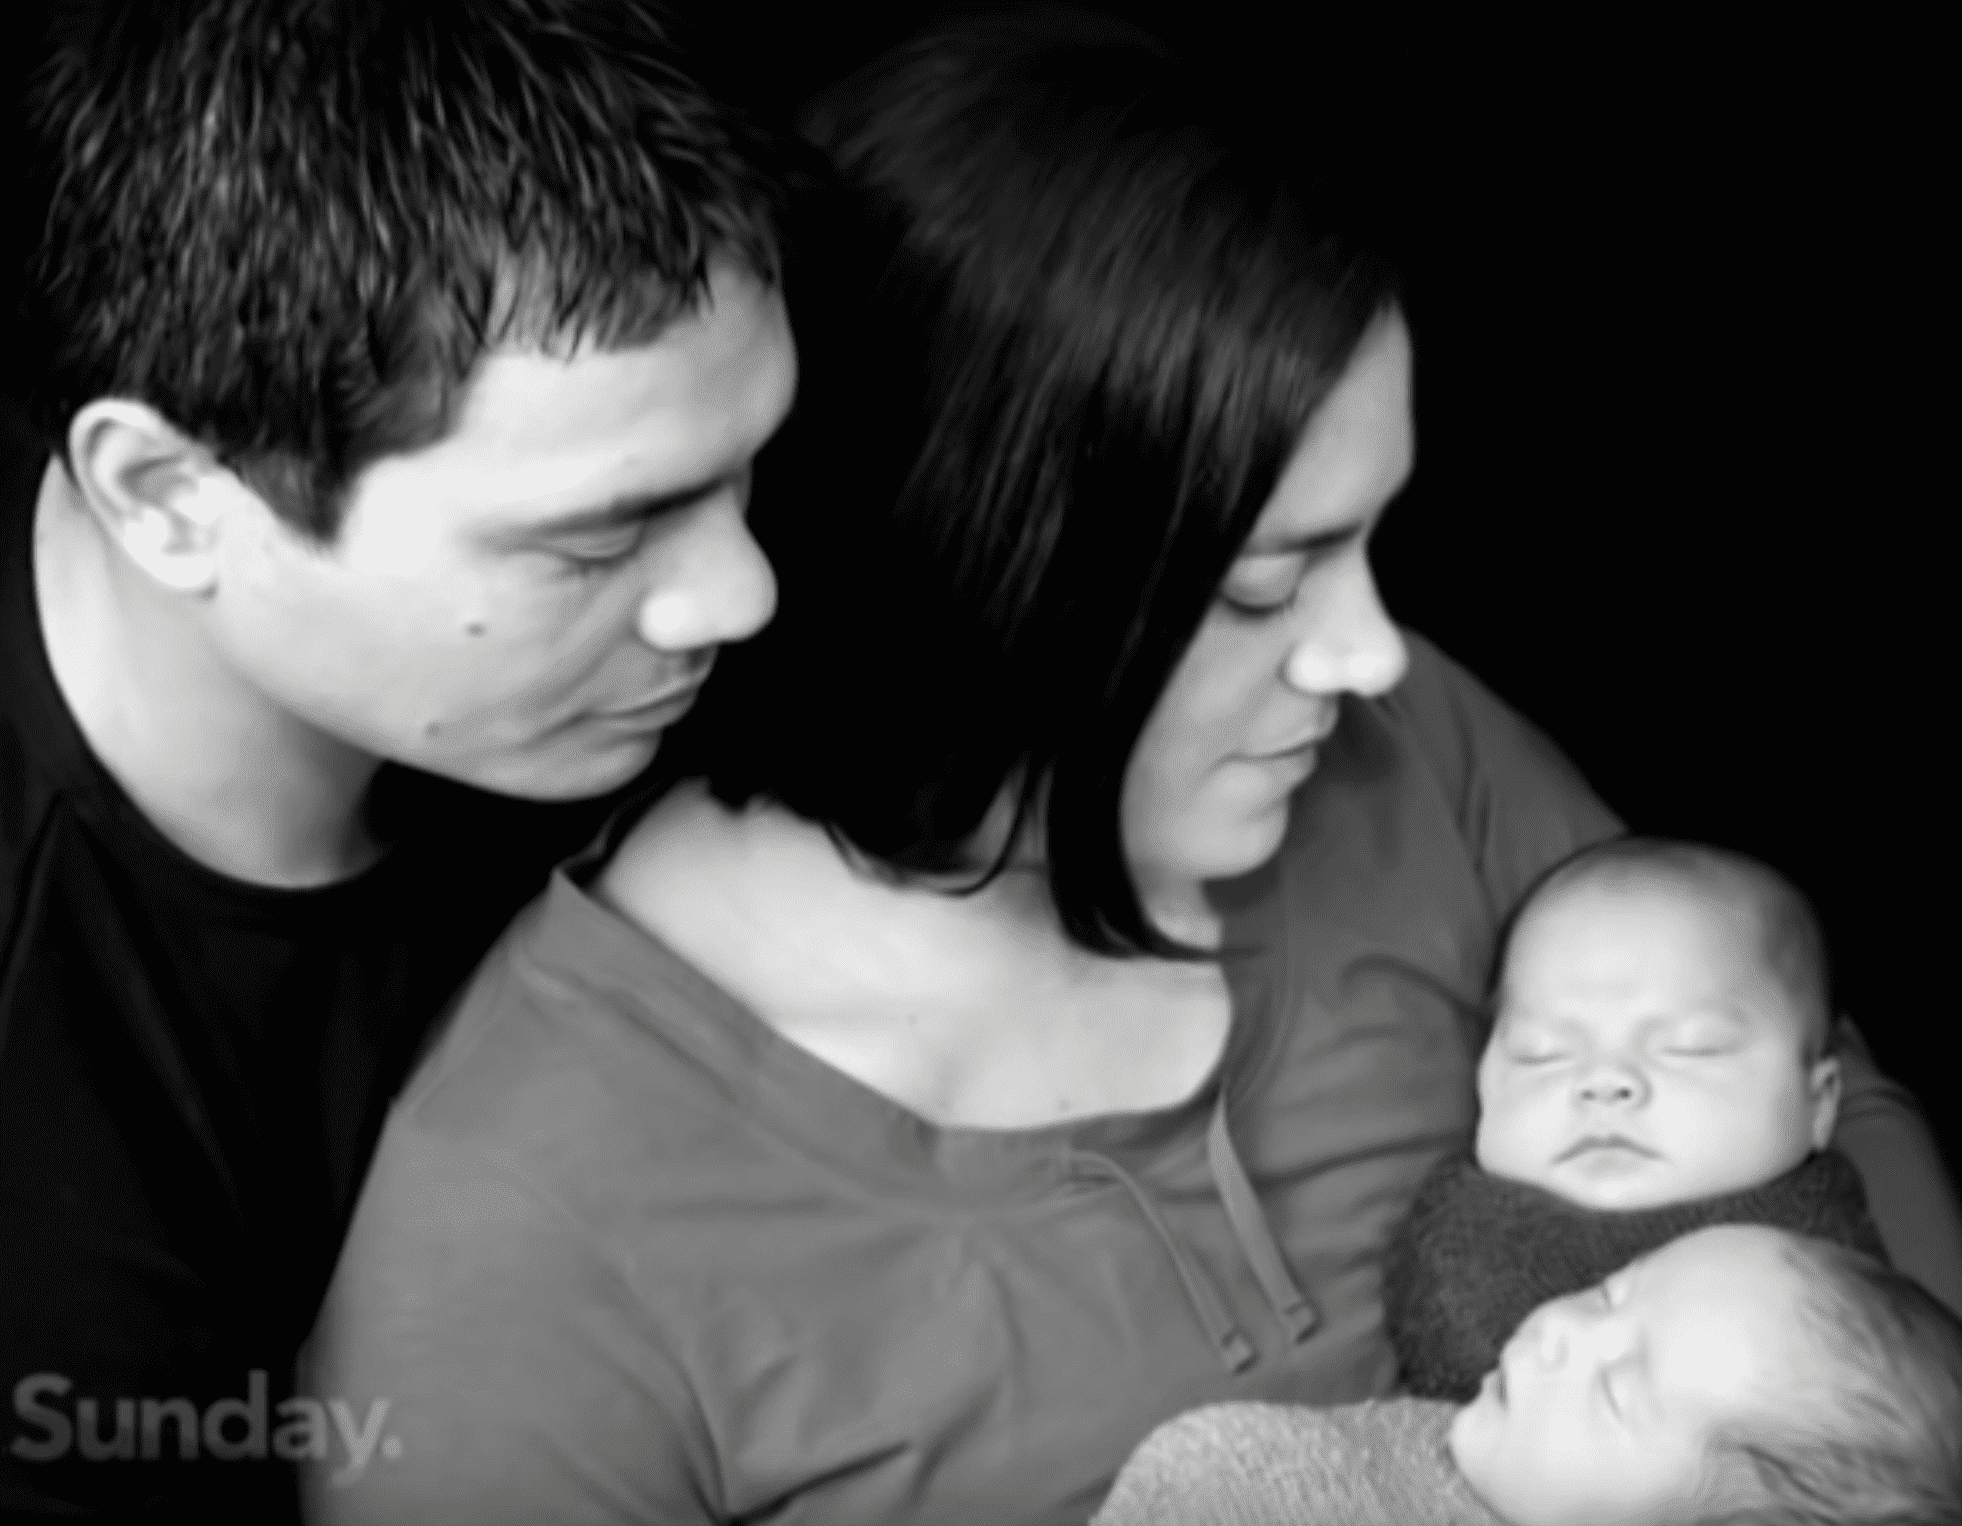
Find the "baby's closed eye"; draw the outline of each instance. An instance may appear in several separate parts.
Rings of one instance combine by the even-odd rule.
[[[1733,1052],[1737,1046],[1734,1033],[1709,1025],[1689,1024],[1666,1031],[1659,1046],[1662,1053],[1673,1057],[1696,1058],[1717,1056]]]

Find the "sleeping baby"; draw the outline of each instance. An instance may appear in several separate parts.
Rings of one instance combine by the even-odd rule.
[[[1723,849],[1627,837],[1592,847],[1553,870],[1526,899],[1505,941],[1494,997],[1494,1026],[1479,1065],[1476,1157],[1445,1160],[1424,1182],[1386,1260],[1385,1312],[1409,1393],[1467,1402],[1523,1318],[1546,1300],[1592,1286],[1635,1257],[1695,1228],[1730,1222],[1769,1223],[1885,1257],[1853,1166],[1828,1146],[1839,1101],[1823,940],[1802,896],[1765,866]]]
[[[1386,1264],[1386,1313],[1412,1398],[1320,1410],[1241,1404],[1196,1411],[1156,1431],[1121,1473],[1096,1526],[1153,1522],[1508,1523],[1537,1526],[1733,1521],[1962,1523],[1962,1323],[1909,1279],[1888,1268],[1851,1165],[1826,1148],[1838,1106],[1822,940],[1801,897],[1768,869],[1738,855],[1689,844],[1625,838],[1581,853],[1543,879],[1516,919],[1503,951],[1493,1031],[1480,1065],[1476,1159],[1445,1161],[1425,1182]]]

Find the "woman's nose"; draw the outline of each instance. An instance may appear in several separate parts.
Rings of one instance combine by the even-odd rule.
[[[773,570],[747,527],[740,502],[703,505],[660,557],[637,614],[640,638],[659,651],[677,654],[745,639],[763,628],[775,612],[777,588]]]
[[[1409,660],[1404,640],[1384,609],[1365,555],[1358,549],[1333,581],[1319,591],[1304,614],[1304,625],[1283,666],[1285,681],[1301,693],[1330,696],[1346,691],[1368,696],[1384,693],[1401,681]]]

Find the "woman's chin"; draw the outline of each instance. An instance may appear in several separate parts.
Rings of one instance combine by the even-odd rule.
[[[1190,857],[1194,866],[1191,877],[1203,881],[1231,879],[1254,871],[1273,858],[1285,839],[1289,818],[1289,800],[1284,796],[1267,807],[1219,826],[1202,841],[1195,841]]]

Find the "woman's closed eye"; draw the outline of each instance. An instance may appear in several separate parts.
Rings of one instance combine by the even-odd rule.
[[[1311,567],[1328,553],[1326,547],[1244,555],[1229,572],[1218,591],[1219,601],[1235,614],[1253,620],[1269,619],[1290,610],[1297,602]]]
[[[1286,612],[1294,606],[1299,589],[1299,584],[1279,596],[1265,599],[1224,593],[1220,595],[1221,602],[1234,614],[1250,619],[1265,619],[1274,617]]]
[[[1294,606],[1305,580],[1305,568],[1299,558],[1289,556],[1282,565],[1248,571],[1238,570],[1221,585],[1217,598],[1233,613],[1251,619],[1266,619],[1282,614]]]

